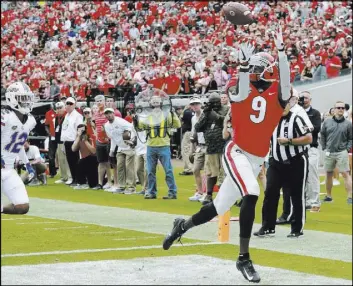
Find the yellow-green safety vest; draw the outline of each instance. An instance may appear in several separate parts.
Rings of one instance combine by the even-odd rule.
[[[169,118],[164,118],[164,114],[162,112],[162,116],[161,123],[159,124],[154,124],[153,121],[153,116],[151,115],[147,118],[149,118],[149,132],[148,136],[151,138],[155,138],[158,137],[162,138],[166,137],[167,133],[167,119]]]

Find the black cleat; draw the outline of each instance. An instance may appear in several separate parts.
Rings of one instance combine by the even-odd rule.
[[[290,224],[292,222],[290,221],[289,221],[285,218],[282,216],[280,216],[276,221],[276,225]]]
[[[185,221],[185,219],[181,218],[177,218],[174,220],[172,232],[166,236],[163,242],[163,248],[164,250],[168,250],[172,245],[175,240],[178,239],[179,242],[181,237],[186,231],[183,230],[181,226]]]
[[[237,269],[241,272],[245,279],[249,281],[250,282],[257,283],[261,282],[259,281],[261,280],[259,275],[254,268],[251,260],[240,260],[238,259],[236,263],[236,265]]]
[[[254,236],[263,237],[274,237],[275,235],[275,230],[271,229],[266,229],[262,227],[258,230],[259,231],[253,233]]]
[[[289,238],[298,238],[303,235],[303,232],[292,232],[288,235],[286,236]]]

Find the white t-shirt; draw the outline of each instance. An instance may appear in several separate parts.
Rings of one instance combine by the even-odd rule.
[[[66,114],[62,125],[61,140],[62,141],[75,141],[77,133],[77,126],[83,123],[83,118],[81,114],[76,110],[73,110],[70,114]]]
[[[30,145],[29,148],[26,153],[27,156],[30,161],[40,159],[40,162],[44,162],[43,158],[41,157],[40,152],[38,147],[34,145]]]
[[[134,132],[133,124],[132,124],[124,119],[117,117],[116,116],[114,120],[111,124],[108,120],[108,122],[104,124],[104,129],[107,135],[111,140],[110,152],[114,151],[116,146],[118,146],[118,152],[121,151],[132,150],[132,148],[124,142],[122,135],[123,135],[124,130],[128,130],[131,131],[131,136],[132,138],[137,135]]]
[[[192,125],[191,134],[193,135],[195,131],[195,126],[201,116],[202,112],[200,115],[200,117],[197,117],[196,113],[192,118],[191,121]],[[199,144],[205,144],[204,133],[202,132],[197,132],[197,140]]]

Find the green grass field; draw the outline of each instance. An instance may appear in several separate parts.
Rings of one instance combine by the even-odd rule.
[[[182,238],[184,246],[172,247],[170,251],[164,251],[160,246],[164,235],[148,233],[121,228],[75,222],[71,221],[32,216],[30,211],[26,216],[18,216],[2,215],[2,233],[1,240],[2,266],[53,264],[71,262],[117,260],[147,257],[179,256],[196,254],[230,260],[235,260],[239,249],[238,245],[224,244],[206,244],[210,241],[199,239]],[[89,204],[104,207],[108,206],[168,214],[191,215],[199,210],[201,203],[189,202],[188,197],[192,195],[195,189],[193,176],[182,177],[178,175],[180,169],[176,167],[174,171],[178,187],[178,200],[161,200],[167,192],[163,171],[158,168],[158,200],[144,200],[142,195],[118,195],[102,191],[86,190],[75,190],[67,186],[54,184],[54,179],[49,179],[47,186],[32,187],[28,188],[30,198],[37,198]],[[352,280],[352,262],[327,259],[256,248],[252,248],[251,254],[256,264],[259,265],[324,276]],[[315,230],[332,233],[352,235],[352,207],[346,204],[346,196],[342,181],[340,186],[334,187],[333,193],[334,203],[322,205],[321,213],[313,213],[307,212],[306,230]],[[262,194],[258,202],[256,212],[256,222],[261,223]],[[238,216],[239,208],[233,207],[231,211],[233,216]],[[278,212],[280,215],[282,202],[280,202],[280,208]],[[207,245],[192,245],[203,243]],[[324,192],[323,185],[320,192]],[[57,210],[53,209],[52,214]]]

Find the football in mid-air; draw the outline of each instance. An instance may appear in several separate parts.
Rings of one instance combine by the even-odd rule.
[[[251,24],[253,21],[253,17],[249,7],[243,4],[235,2],[227,2],[222,8],[223,14],[228,21],[235,25],[242,25]]]

